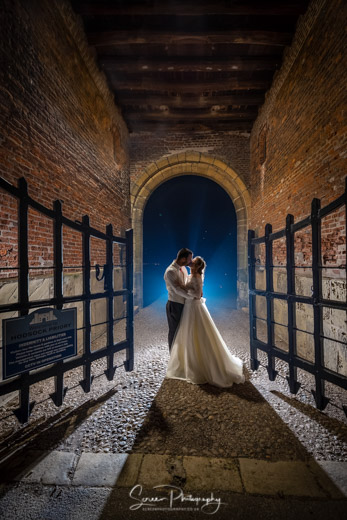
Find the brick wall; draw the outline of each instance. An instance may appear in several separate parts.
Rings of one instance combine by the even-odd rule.
[[[287,213],[293,214],[296,222],[306,217],[311,213],[311,202],[313,198],[321,198],[321,205],[325,206],[344,192],[346,169],[346,127],[344,118],[346,77],[344,61],[346,42],[345,32],[346,4],[341,0],[312,0],[306,13],[299,21],[292,45],[286,50],[282,66],[276,76],[251,132],[251,228],[256,230],[258,237],[264,235],[265,223],[272,223],[273,232],[284,228]],[[323,298],[346,302],[346,272],[344,267],[346,263],[346,216],[344,206],[322,219],[322,288]],[[344,310],[323,308],[323,328],[325,337],[323,341],[324,365],[333,371],[347,375],[346,347],[346,315]],[[295,234],[295,264],[300,268],[295,270],[295,294],[312,297],[312,234],[309,226]],[[296,334],[296,346],[298,354],[305,359],[314,360],[313,321],[312,305],[295,304]],[[288,309],[284,301],[274,299],[275,344],[288,351],[288,339],[286,327]],[[274,242],[273,259],[275,265],[286,265],[286,242],[282,239]],[[285,268],[274,268],[274,291],[286,293],[287,283]],[[258,289],[265,289],[265,270],[260,264],[256,270],[256,285]],[[257,316],[266,318],[266,303],[264,297],[257,297]],[[265,260],[264,245],[256,247],[256,254],[262,265]],[[261,323],[257,327],[257,335],[261,329]]]
[[[346,40],[345,33],[346,6],[342,0],[312,0],[307,12],[299,21],[292,46],[286,50],[282,67],[276,76],[251,133],[251,196],[252,200],[251,227],[256,230],[259,236],[264,234],[265,223],[271,223],[274,231],[285,227],[285,218],[288,213],[293,214],[296,221],[307,216],[311,209],[311,200],[315,197],[320,198],[323,207],[343,193],[346,170],[346,127],[344,118],[346,81],[344,60]],[[344,211],[339,210],[322,221],[323,256],[327,262],[346,264],[346,235]],[[297,241],[298,253],[300,249],[300,241],[310,250],[310,238],[301,233]],[[309,263],[310,252],[306,251],[306,263]]]
[[[103,76],[98,70],[93,56],[86,42],[82,26],[65,0],[54,2],[47,0],[29,1],[21,0],[4,0],[2,4],[0,52],[1,70],[0,87],[0,175],[15,186],[19,177],[24,176],[28,183],[30,196],[51,208],[53,199],[63,200],[63,214],[73,220],[80,220],[84,214],[89,214],[92,226],[104,231],[106,224],[112,222],[115,234],[122,234],[130,224],[128,133]],[[0,216],[0,267],[17,266],[17,242],[16,238],[17,210],[16,200],[0,190],[1,211]],[[29,217],[29,240],[30,262],[32,266],[48,266],[52,264],[52,222],[31,210]],[[65,265],[81,264],[80,239],[76,233],[64,229]],[[98,249],[96,244],[93,250],[96,261]]]
[[[135,183],[147,166],[158,159],[186,151],[196,151],[219,158],[234,170],[242,179],[248,188],[250,180],[249,151],[249,136],[247,133],[227,132],[206,132],[178,133],[173,132],[167,133],[163,132],[154,134],[144,132],[130,135],[130,150],[131,162],[130,166],[131,178],[131,182]]]

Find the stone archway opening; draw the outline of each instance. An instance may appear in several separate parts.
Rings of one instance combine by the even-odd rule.
[[[205,259],[207,266],[204,293],[210,304],[214,302],[220,305],[222,301],[232,307],[236,307],[237,295],[237,253],[236,212],[231,199],[224,189],[214,181],[203,176],[183,175],[168,180],[155,189],[146,203],[143,220],[143,303],[144,307],[163,297],[167,300],[167,294],[163,278],[164,271],[181,247],[189,247],[195,256],[200,255]]]
[[[238,174],[229,166],[218,158],[198,152],[185,152],[164,157],[148,166],[143,173],[131,187],[132,223],[134,230],[134,287],[135,305],[143,307],[143,220],[145,207],[152,193],[167,180],[184,175],[196,175],[205,177],[214,181],[222,187],[230,197],[235,208],[237,225],[237,304],[239,308],[247,306],[247,240],[248,218],[250,206],[250,197],[246,186]]]

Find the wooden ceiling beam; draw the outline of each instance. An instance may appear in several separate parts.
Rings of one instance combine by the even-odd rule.
[[[97,53],[101,56],[108,56],[124,58],[129,56],[135,59],[140,57],[145,60],[150,60],[152,56],[161,56],[163,60],[168,59],[180,59],[181,55],[186,56],[192,60],[202,60],[207,57],[207,59],[216,57],[218,60],[222,57],[231,58],[233,57],[241,59],[246,58],[249,56],[263,58],[268,56],[277,58],[282,61],[283,46],[273,45],[224,44],[214,44],[198,41],[193,44],[191,42],[187,45],[183,42],[179,43],[144,45],[135,44],[127,45],[126,43],[117,46],[104,44],[97,47]]]
[[[257,115],[257,111],[248,111],[240,112],[236,111],[232,112],[222,112],[197,114],[192,112],[182,113],[174,113],[157,111],[155,112],[138,112],[124,113],[124,118],[128,121],[159,121],[174,122],[190,120],[191,121],[206,122],[218,119],[220,121],[227,121],[254,120]]]
[[[265,98],[265,91],[260,91],[253,94],[245,92],[247,95],[239,94],[224,96],[219,95],[213,96],[204,96],[184,97],[179,95],[174,96],[154,94],[145,92],[141,94],[137,92],[133,93],[126,91],[123,93],[116,91],[115,96],[116,101],[122,106],[135,106],[140,109],[148,109],[148,106],[156,106],[165,105],[171,108],[194,108],[198,107],[207,108],[214,105],[239,106],[257,106],[263,103]]]
[[[117,91],[118,89],[136,91],[151,91],[152,93],[161,91],[179,93],[192,93],[198,95],[205,92],[221,92],[251,90],[268,89],[271,84],[271,79],[240,79],[236,77],[225,79],[212,79],[203,81],[199,80],[193,82],[165,81],[149,78],[134,79],[124,78],[118,78],[113,75],[109,75],[109,80],[111,87]]]
[[[223,44],[240,44],[263,45],[284,46],[289,44],[292,39],[292,34],[287,32],[260,30],[236,30],[212,32],[178,32],[154,31],[104,31],[89,33],[87,35],[89,43],[97,48],[105,45],[114,47],[128,45],[147,45],[158,44],[166,46],[174,44],[187,45]]]
[[[251,132],[254,120],[246,121],[229,121],[229,122],[214,120],[216,121],[202,122],[187,121],[184,123],[171,123],[163,121],[159,122],[158,121],[146,122],[129,122],[128,126],[130,133],[139,132],[158,132],[162,131],[169,132],[193,130],[198,131],[224,131],[222,132],[232,131],[243,132],[241,131]]]
[[[190,57],[179,57],[163,59],[163,57],[139,58],[135,57],[99,56],[98,63],[106,70],[111,70],[119,72],[131,73],[142,72],[168,72],[172,71],[187,72],[217,72],[222,71],[226,72],[239,71],[251,71],[274,70],[279,67],[280,61],[279,57],[273,57],[269,56],[248,58],[228,57],[220,57],[216,56],[212,58],[194,59]]]
[[[162,15],[185,16],[210,15],[218,15],[222,14],[250,16],[250,15],[271,16],[298,16],[304,13],[307,7],[307,2],[303,0],[297,2],[293,1],[284,4],[278,1],[248,2],[231,2],[227,0],[218,2],[214,1],[202,2],[203,1],[165,2],[161,1],[150,4],[129,2],[129,0],[113,5],[107,3],[97,2],[89,2],[72,0],[73,6],[76,12],[83,16],[117,16],[128,15],[151,16],[154,14],[158,16]]]
[[[284,47],[291,43],[298,16],[306,12],[310,0],[290,0],[283,2],[275,0],[128,0],[71,0],[72,8],[82,16],[89,44],[95,48],[100,68],[105,72],[109,85],[113,89],[115,101],[120,108],[130,131],[168,132],[181,130],[190,131],[208,130],[227,132],[250,132],[259,108],[264,101],[265,93],[271,85],[274,72],[281,66]]]

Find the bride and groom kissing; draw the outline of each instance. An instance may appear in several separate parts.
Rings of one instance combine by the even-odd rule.
[[[243,373],[243,364],[242,360],[231,354],[219,332],[207,308],[203,294],[204,273],[206,265],[204,259],[199,256],[194,258],[191,250],[184,248],[177,253],[177,257],[168,267],[165,272],[164,277],[168,293],[168,299],[166,310],[169,329],[168,339],[170,354],[166,378],[181,379],[194,384],[203,384],[207,383],[219,387],[231,387],[233,383],[243,383],[245,379]],[[190,275],[188,275],[186,266],[190,267]]]

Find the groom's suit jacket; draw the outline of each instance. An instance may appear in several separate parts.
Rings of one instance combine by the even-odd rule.
[[[187,269],[184,266],[180,267],[174,260],[168,267],[165,272],[164,277],[168,293],[168,300],[174,302],[184,304],[187,297],[187,293],[180,287],[176,285],[178,281],[182,282],[186,284],[188,277]]]

